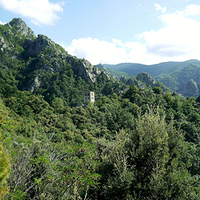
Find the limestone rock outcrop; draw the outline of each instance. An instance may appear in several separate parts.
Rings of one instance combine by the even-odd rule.
[[[27,39],[31,39],[35,37],[36,37],[34,33],[26,24],[21,18],[15,18],[7,24],[6,25],[10,27],[12,30],[12,28],[16,30],[18,34],[19,32],[22,35],[26,36]]]
[[[141,72],[143,73],[138,74],[136,78],[137,80],[142,82],[146,84],[146,85],[150,85],[152,88],[156,85],[156,81],[147,73],[145,72]]]
[[[65,60],[73,66],[73,70],[76,75],[80,76],[83,80],[87,81],[89,80],[95,83],[97,76],[101,75],[105,75],[109,80],[111,78],[103,71],[96,67],[92,66],[92,64],[88,61],[84,59],[78,59],[75,57],[71,56],[67,56]]]

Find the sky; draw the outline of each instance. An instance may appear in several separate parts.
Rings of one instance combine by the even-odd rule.
[[[47,36],[55,42],[63,46],[69,53],[78,57],[87,59],[94,65],[101,63],[104,64],[115,64],[127,62],[146,64],[152,64],[169,61],[183,61],[191,59],[196,59],[200,60],[200,0],[107,0],[0,0],[0,24],[7,23],[16,17],[21,17],[36,35],[42,34]]]

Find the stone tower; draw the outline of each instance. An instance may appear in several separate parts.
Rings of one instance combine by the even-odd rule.
[[[84,103],[85,105],[87,101],[89,101],[93,103],[95,102],[95,93],[91,91],[85,91],[84,94]]]

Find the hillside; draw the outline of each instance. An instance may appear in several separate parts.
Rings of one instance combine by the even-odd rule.
[[[166,62],[153,65],[147,65],[128,63],[124,63],[116,65],[102,65],[106,68],[103,69],[111,68],[110,69],[119,71],[118,72],[118,73],[122,72],[127,73],[127,77],[133,76],[137,76],[139,74],[143,72],[145,72],[151,75],[155,80],[160,82],[162,83],[172,90],[179,93],[184,96],[186,97],[190,97],[192,96],[196,97],[199,95],[200,91],[199,84],[200,80],[199,79],[200,61],[196,60],[187,60],[189,61],[181,62]],[[115,74],[107,70],[111,75]]]
[[[9,23],[0,27],[0,199],[11,200],[99,200],[120,200],[135,199],[140,200],[149,199],[178,200],[176,199],[199,200],[200,194],[200,97],[183,98],[175,93],[164,91],[161,84],[157,83],[148,73],[141,73],[135,78],[131,77],[129,87],[113,78],[105,72],[91,65],[88,61],[71,56],[61,47],[45,36],[41,35],[35,36],[32,30],[20,19],[14,19]],[[82,107],[84,90],[95,90],[95,102],[89,102]]]
[[[5,79],[1,81],[13,82],[9,84],[15,85],[20,90],[25,90],[40,94],[42,94],[48,102],[52,101],[56,97],[63,99],[69,104],[74,106],[83,103],[83,92],[86,90],[91,90],[95,92],[97,100],[102,94],[104,95],[109,94],[113,89],[116,93],[120,93],[125,87],[116,80],[103,71],[93,66],[86,60],[77,58],[68,54],[63,48],[44,35],[39,35],[36,37],[31,29],[19,18],[15,18],[10,23],[0,26],[0,47],[1,49],[0,54],[1,58],[0,63],[0,70],[1,76]]]
[[[120,79],[122,77],[120,76],[125,76],[127,78],[131,77],[130,76],[128,73],[121,71],[114,70],[105,66],[101,64],[99,64],[95,66],[97,66],[97,67],[103,70],[109,74],[110,74],[117,79]]]
[[[200,91],[200,78],[199,80],[200,72],[200,66],[195,65],[191,64],[192,65],[188,65],[188,66],[169,74],[159,76],[157,79],[158,80],[170,88],[180,93],[184,96],[186,97],[190,97],[192,96],[196,97],[199,95]]]

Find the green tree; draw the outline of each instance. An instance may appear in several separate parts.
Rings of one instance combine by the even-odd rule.
[[[131,137],[132,146],[132,150],[131,163],[135,168],[136,177],[132,184],[133,196],[137,199],[143,199],[147,198],[153,199],[153,193],[152,189],[155,185],[152,182],[153,178],[155,175],[161,179],[162,179],[166,171],[165,167],[169,159],[169,154],[168,141],[169,137],[166,128],[165,118],[160,116],[159,111],[153,109],[148,111],[150,112],[142,116],[140,116],[136,122],[136,126],[135,131]],[[154,186],[152,187],[151,184],[153,184]]]
[[[111,142],[111,143],[106,142],[104,139],[99,139],[97,142],[100,155],[102,160],[102,164],[100,169],[102,174],[102,191],[98,191],[101,193],[99,199],[104,199],[102,195],[102,193],[105,197],[105,199],[111,199],[115,200],[128,199],[129,196],[130,198],[130,189],[132,181],[134,178],[134,172],[130,166],[128,161],[129,159],[128,154],[128,150],[127,145],[130,139],[128,135],[124,130],[120,130],[116,135],[116,139]]]
[[[161,94],[163,92],[161,88],[160,87],[156,87],[156,85],[153,89],[153,91],[157,94]]]
[[[133,150],[132,165],[135,165],[136,179],[133,183],[132,187],[134,199],[147,199],[145,198],[154,199],[198,199],[197,191],[195,185],[195,181],[188,171],[187,167],[187,163],[183,162],[183,157],[182,152],[188,152],[188,144],[184,140],[183,134],[175,130],[173,126],[173,119],[168,125],[165,121],[165,116],[162,114],[160,114],[160,110],[155,110],[151,109],[148,113],[138,118],[135,132],[132,137],[132,143],[134,143]]]

